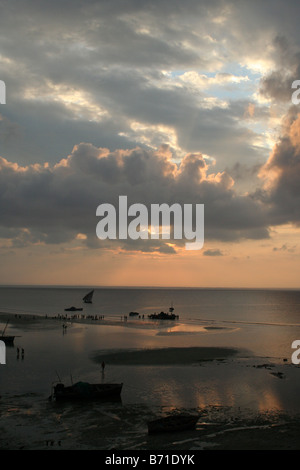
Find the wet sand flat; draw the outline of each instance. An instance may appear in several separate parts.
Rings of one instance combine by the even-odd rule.
[[[109,364],[124,365],[178,365],[198,363],[204,361],[222,360],[234,356],[238,353],[238,350],[233,348],[209,347],[171,348],[136,350],[131,351],[125,350],[107,353],[96,354],[93,358],[96,362],[100,362],[104,361]]]

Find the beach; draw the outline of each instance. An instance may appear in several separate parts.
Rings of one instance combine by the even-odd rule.
[[[290,360],[253,357],[244,348],[217,346],[196,346],[205,335],[201,329],[194,335],[179,329],[179,324],[140,322],[136,319],[125,322],[119,318],[97,322],[90,319],[8,314],[2,313],[0,319],[2,325],[9,321],[9,332],[16,334],[15,346],[7,349],[7,364],[1,366],[1,397],[0,401],[1,423],[0,449],[17,450],[23,449],[64,450],[156,450],[176,451],[181,450],[300,449],[298,400],[299,389],[299,370]],[[52,382],[57,381],[56,372],[63,382],[80,380],[124,383],[120,402],[67,403],[62,405],[49,400]],[[195,429],[159,435],[148,435],[147,422],[158,417],[183,412],[200,415]],[[25,358],[16,360],[16,348],[19,343],[25,346]],[[114,338],[114,347],[108,347],[103,339]],[[178,333],[167,335],[174,328]],[[105,372],[100,370],[104,360]],[[82,344],[86,337],[88,346]],[[115,341],[122,334],[122,341]]]

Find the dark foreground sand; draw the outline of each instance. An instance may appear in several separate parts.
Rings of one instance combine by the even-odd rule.
[[[0,450],[96,450],[137,451],[143,450],[176,452],[185,450],[194,451],[208,450],[212,451],[225,450],[300,450],[300,428],[299,419],[282,414],[262,413],[251,414],[244,410],[239,410],[229,407],[211,406],[183,411],[193,413],[199,413],[199,420],[194,430],[153,435],[148,435],[147,422],[159,415],[165,414],[167,410],[154,410],[144,405],[121,405],[86,404],[60,405],[53,403],[40,403],[38,407],[27,397],[19,397],[9,410],[4,410],[4,406],[0,404]],[[173,409],[168,413],[176,413],[183,410]]]

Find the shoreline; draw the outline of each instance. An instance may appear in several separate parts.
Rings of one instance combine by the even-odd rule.
[[[65,322],[71,325],[75,323],[82,324],[109,325],[117,326],[142,327],[150,327],[155,328],[158,326],[163,327],[178,326],[181,322],[178,320],[150,320],[146,318],[136,320],[135,317],[118,316],[108,319],[103,316],[98,316],[98,318],[77,315],[69,316],[68,313],[64,314],[55,314],[51,315],[47,314],[42,315],[40,314],[35,314],[0,312],[0,323],[8,321],[11,326],[15,327],[33,324],[43,324],[52,322],[59,325],[61,322]]]
[[[66,327],[71,326],[76,324],[81,325],[116,326],[136,328],[157,328],[157,323],[146,320],[137,321],[132,319],[127,321],[119,320],[117,316],[115,319],[107,319],[99,318],[96,320],[92,318],[80,318],[65,316],[60,314],[56,315],[51,315],[17,314],[4,312],[0,312],[0,323],[4,323],[8,322],[8,327],[17,328],[26,328],[24,329],[40,327],[40,329],[55,328],[61,328],[63,324]],[[163,328],[170,327],[170,322],[166,322],[163,324],[158,327]],[[173,321],[172,324],[174,326]]]
[[[189,325],[178,318],[174,320],[140,318],[121,316],[99,316],[96,318],[77,315],[69,316],[66,314],[45,315],[37,314],[0,312],[0,323],[4,323],[8,322],[8,327],[21,328],[40,325],[41,328],[46,327],[61,327],[62,323],[66,326],[71,326],[75,324],[82,325],[115,326],[117,327],[158,330],[157,334],[162,336],[166,334],[178,335],[185,334],[196,334],[200,332],[229,331],[236,329],[236,327],[214,325],[204,324],[208,322],[205,319],[203,325]],[[180,327],[185,327],[181,331]]]

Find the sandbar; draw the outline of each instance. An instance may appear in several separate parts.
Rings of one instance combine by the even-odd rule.
[[[239,351],[235,348],[215,347],[171,347],[169,348],[150,349],[128,350],[121,350],[107,353],[105,352],[98,352],[93,356],[93,360],[99,363],[103,361],[109,364],[122,365],[180,365],[198,363],[206,361],[221,360],[237,355]]]

